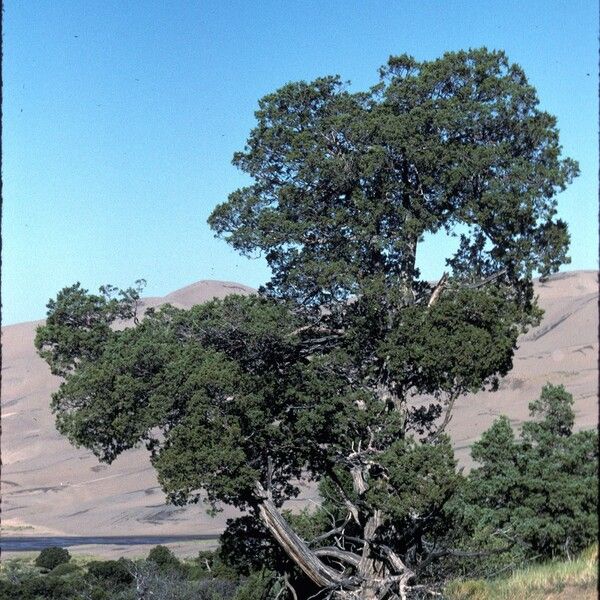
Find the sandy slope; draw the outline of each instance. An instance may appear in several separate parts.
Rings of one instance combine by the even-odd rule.
[[[6,534],[131,535],[189,534],[220,532],[228,511],[212,519],[198,506],[183,508],[167,507],[144,450],[127,452],[110,466],[102,465],[86,450],[73,448],[55,431],[48,405],[49,398],[59,381],[51,376],[45,363],[34,353],[33,342],[37,321],[3,328],[2,403],[2,526]],[[577,427],[593,427],[597,424],[598,340],[598,288],[596,271],[562,273],[537,288],[546,316],[541,326],[531,331],[521,339],[513,370],[496,393],[484,393],[460,399],[450,426],[461,462],[468,465],[468,447],[498,414],[507,414],[517,426],[527,415],[527,403],[538,395],[544,382],[563,383],[576,397]],[[185,307],[229,293],[248,293],[250,289],[234,283],[201,281],[161,298],[145,299],[145,307],[168,301],[177,306]]]
[[[539,396],[544,383],[563,384],[575,398],[576,429],[595,427],[598,421],[598,288],[597,273],[592,271],[579,271],[556,275],[550,281],[536,286],[540,305],[546,310],[542,324],[521,337],[513,363],[513,369],[502,382],[498,391],[494,393],[481,393],[463,398],[458,402],[449,430],[454,440],[457,453],[464,465],[469,463],[468,447],[493,421],[498,415],[506,414],[516,426],[528,417],[528,403]]]

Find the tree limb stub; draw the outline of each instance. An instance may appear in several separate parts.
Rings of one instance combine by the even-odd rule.
[[[356,466],[351,469],[351,474],[355,491],[360,495],[363,495],[369,488],[369,486],[365,480],[363,471],[362,466]]]
[[[446,285],[448,278],[448,273],[444,273],[439,281],[434,288],[428,303],[428,307],[430,307],[436,303],[443,290]]]

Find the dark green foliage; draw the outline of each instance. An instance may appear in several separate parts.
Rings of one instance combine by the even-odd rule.
[[[294,365],[300,352],[295,338],[290,335],[297,323],[286,308],[267,300],[232,296],[221,302],[213,302],[184,311],[168,307],[146,317],[137,328],[113,332],[101,355],[92,361],[83,361],[52,399],[58,428],[76,443],[88,445],[103,460],[111,461],[121,452],[143,441],[154,451],[153,462],[159,473],[159,478],[174,500],[183,502],[201,488],[207,489],[211,501],[226,501],[242,506],[251,498],[257,475],[267,471],[266,458],[259,443],[267,443],[275,449],[272,458],[285,470],[272,481],[283,494],[293,493],[288,476],[299,475],[309,449],[294,454],[294,446],[286,446],[294,441],[293,422],[276,428],[272,423],[291,403],[302,404],[306,386],[316,384],[317,373],[303,383],[301,365]],[[169,436],[159,445],[157,429]],[[290,375],[288,379],[280,377],[285,369]]]
[[[160,569],[176,569],[181,568],[181,563],[179,560],[168,547],[162,545],[158,545],[150,550],[147,560],[155,563]]]
[[[572,435],[575,418],[573,407],[574,402],[571,394],[567,392],[563,386],[555,386],[548,384],[543,389],[540,397],[529,404],[530,414],[533,418],[539,416],[540,420],[527,422],[523,428],[524,437],[543,445],[545,440],[550,443]]]
[[[19,596],[20,588],[19,583],[15,582],[11,582],[1,579],[0,580],[0,600],[12,600],[15,598],[23,598],[23,600],[28,600],[26,596]]]
[[[137,561],[131,565],[131,571],[135,580],[133,586],[137,591],[137,598],[141,595],[145,598],[158,598],[162,600],[229,600],[234,595],[237,583],[220,579],[208,578],[198,580],[189,576],[189,570],[180,567],[174,569],[172,564],[166,563],[163,567],[151,560],[145,561]]]
[[[136,311],[141,292],[145,285],[145,280],[137,280],[135,289],[119,290],[112,285],[101,286],[99,295],[91,295],[78,283],[59,292],[56,299],[48,302],[48,315],[45,326],[37,331],[35,344],[40,354],[50,364],[52,373],[63,377],[71,373],[82,360],[94,360],[99,354],[103,345],[111,335],[110,325],[117,320],[133,318],[137,320]]]
[[[486,383],[496,387],[499,376],[505,375],[512,367],[512,357],[520,330],[518,324],[523,318],[515,304],[505,296],[506,290],[489,288],[484,290],[458,289],[452,294],[443,295],[433,307],[413,306],[402,311],[397,324],[381,344],[378,353],[381,358],[386,357],[390,368],[407,387],[414,386],[423,393],[436,394],[460,389],[476,392]]]
[[[126,329],[111,327],[117,320],[134,316],[139,292],[104,288],[97,297],[73,285],[48,304],[48,323],[37,330],[36,347],[64,382],[51,401],[58,429],[74,443],[87,447],[108,463],[125,450],[145,443],[169,501],[180,504],[205,500],[214,511],[224,502],[246,512],[227,526],[221,555],[248,577],[264,566],[281,576],[271,589],[339,586],[349,594],[357,584],[372,598],[375,572],[398,588],[443,555],[438,543],[456,540],[448,531],[458,518],[501,528],[506,519],[493,512],[507,507],[485,504],[487,477],[481,476],[481,497],[460,514],[449,504],[463,483],[444,432],[456,398],[470,391],[495,387],[510,369],[518,335],[542,318],[533,296],[532,274],[550,275],[567,261],[568,232],[556,213],[556,196],[579,171],[575,162],[562,156],[554,117],[538,109],[538,100],[523,71],[502,53],[479,49],[445,54],[441,59],[421,63],[407,56],[392,57],[382,70],[380,82],[365,92],[351,93],[336,76],[289,84],[260,100],[256,126],[233,162],[254,179],[252,184],[236,191],[208,219],[213,229],[243,254],[264,254],[274,275],[257,297],[233,296],[184,310],[166,306]],[[421,279],[416,264],[417,249],[425,236],[442,230],[460,237],[459,249],[446,259],[451,272],[435,286]],[[541,454],[558,431],[564,440],[564,411],[551,400],[537,408],[554,415],[547,424],[524,431],[531,462],[551,460]],[[301,480],[318,480],[324,500],[322,510],[295,516],[278,512],[283,503],[299,494]],[[501,425],[478,445],[479,456],[512,457],[513,442]],[[554,548],[560,535],[547,531],[535,547]],[[552,505],[555,488],[546,488],[546,496],[532,489],[533,497]],[[581,457],[590,449],[577,437]]]
[[[382,455],[379,460],[382,469],[386,472],[386,478],[378,479],[367,493],[366,498],[369,503],[385,512],[386,516],[398,531],[400,540],[404,531],[409,531],[412,525],[412,515],[416,514],[433,516],[439,513],[444,504],[453,494],[460,482],[460,478],[455,471],[456,464],[448,437],[444,437],[436,444],[419,444],[409,438],[393,443]],[[409,546],[415,541],[409,538]]]
[[[92,600],[120,600],[118,597],[114,599],[114,594],[101,587],[97,586],[93,586],[89,588],[88,597]]]
[[[218,551],[200,551],[193,565],[187,565],[187,576],[191,579],[212,579],[236,582],[240,579],[240,573],[230,565],[223,561],[220,550]]]
[[[286,555],[277,545],[273,544],[271,535],[260,520],[253,515],[246,515],[235,519],[228,519],[226,528],[221,536],[219,552],[226,564],[231,566],[234,570],[242,575],[247,576],[264,568],[274,569],[286,562]]]
[[[81,572],[81,567],[73,563],[69,562],[70,563],[62,563],[53,568],[49,575],[60,577],[61,576],[69,576]]]
[[[226,579],[205,579],[196,584],[192,583],[189,586],[193,592],[190,595],[190,600],[231,600],[236,594],[239,587],[236,583]],[[178,595],[173,600],[179,600]]]
[[[531,415],[538,418],[523,425],[521,437],[517,439],[506,417],[499,418],[473,447],[472,456],[481,465],[469,474],[467,492],[471,525],[505,531],[505,538],[514,541],[526,557],[568,557],[592,544],[598,536],[598,436],[596,431],[572,432],[574,419],[572,396],[561,386],[546,385],[539,399],[530,404]]]
[[[252,573],[240,587],[233,598],[233,600],[272,600],[275,596],[273,590],[273,584],[276,578],[276,574],[272,572],[263,570]]]
[[[0,574],[0,600],[41,600],[46,598],[56,600],[133,600],[137,598],[156,598],[162,600],[231,600],[240,586],[240,577],[223,564],[215,553],[210,553],[213,566],[205,577],[194,577],[192,569],[185,568],[189,563],[173,569],[171,561],[164,561],[161,568],[152,560],[133,562],[125,559],[89,562],[87,566],[87,573],[80,567],[71,563],[60,564],[49,573],[41,576],[28,565],[14,562]]]
[[[45,569],[52,570],[57,566],[69,562],[71,558],[70,554],[67,549],[65,549],[58,547],[50,547],[42,550],[35,561],[36,566]]]
[[[0,600],[38,600],[42,599],[63,600],[74,600],[81,597],[77,594],[81,591],[80,582],[66,578],[49,575],[45,575],[27,579],[18,583],[11,583],[0,580]]]
[[[252,177],[256,183],[234,192],[210,217],[212,227],[242,253],[263,252],[275,274],[268,288],[278,295],[307,298],[328,305],[350,294],[365,293],[373,280],[382,277],[390,282],[414,277],[414,249],[423,234],[444,228],[451,232],[461,222],[470,228],[452,265],[461,277],[479,276],[507,265],[513,276],[527,276],[536,268],[547,275],[564,262],[567,236],[565,223],[555,219],[555,192],[564,188],[579,171],[575,162],[561,158],[555,118],[537,109],[538,99],[520,67],[509,63],[504,53],[480,49],[446,54],[439,60],[420,63],[407,56],[393,57],[381,71],[381,82],[366,92],[350,93],[339,77],[324,77],[311,82],[293,82],[260,100],[257,121],[243,152],[236,153],[233,163]]]
[[[129,562],[122,558],[118,560],[96,561],[88,562],[87,569],[89,574],[98,580],[107,584],[112,587],[121,588],[125,587],[132,583],[133,579],[131,572],[131,566]]]

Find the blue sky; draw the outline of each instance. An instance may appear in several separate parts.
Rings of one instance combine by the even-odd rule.
[[[77,280],[92,290],[105,283],[127,286],[140,276],[148,280],[147,295],[162,295],[200,279],[222,279],[257,286],[270,276],[264,262],[241,258],[209,230],[205,222],[213,207],[248,180],[230,164],[233,152],[242,148],[253,123],[258,99],[289,81],[338,73],[357,90],[376,83],[377,69],[391,54],[410,53],[418,59],[433,59],[447,51],[482,46],[506,50],[510,60],[521,64],[540,97],[542,107],[557,116],[565,154],[579,160],[582,174],[559,199],[559,214],[570,224],[572,241],[570,270],[598,268],[597,3],[591,0],[488,0],[220,1],[4,0],[3,210],[2,313],[4,325],[44,317],[47,299]],[[445,244],[430,240],[421,254],[421,268],[426,278],[437,278],[444,267]]]

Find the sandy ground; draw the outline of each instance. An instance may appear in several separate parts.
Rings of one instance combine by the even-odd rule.
[[[233,511],[226,510],[214,518],[207,516],[202,506],[178,507],[167,506],[146,453],[143,449],[128,451],[109,466],[100,464],[88,450],[74,448],[56,432],[48,400],[59,383],[35,352],[33,342],[37,321],[2,328],[3,359],[2,370],[2,532],[7,535],[163,535],[219,533]],[[537,287],[541,306],[547,311],[542,325],[521,338],[513,369],[497,393],[481,393],[459,399],[449,428],[461,463],[469,466],[468,446],[501,414],[507,414],[516,427],[527,417],[529,401],[537,397],[545,381],[564,384],[576,399],[577,428],[596,427],[598,419],[598,294],[597,273],[592,271],[562,273]],[[145,299],[146,307],[168,302],[183,308],[230,293],[250,293],[250,289],[234,283],[201,281],[161,298]],[[74,548],[75,553],[108,556],[138,556],[148,552],[144,547],[96,547]],[[302,497],[310,502],[316,501],[314,490],[307,488]],[[193,553],[187,543],[176,548],[177,553]]]

